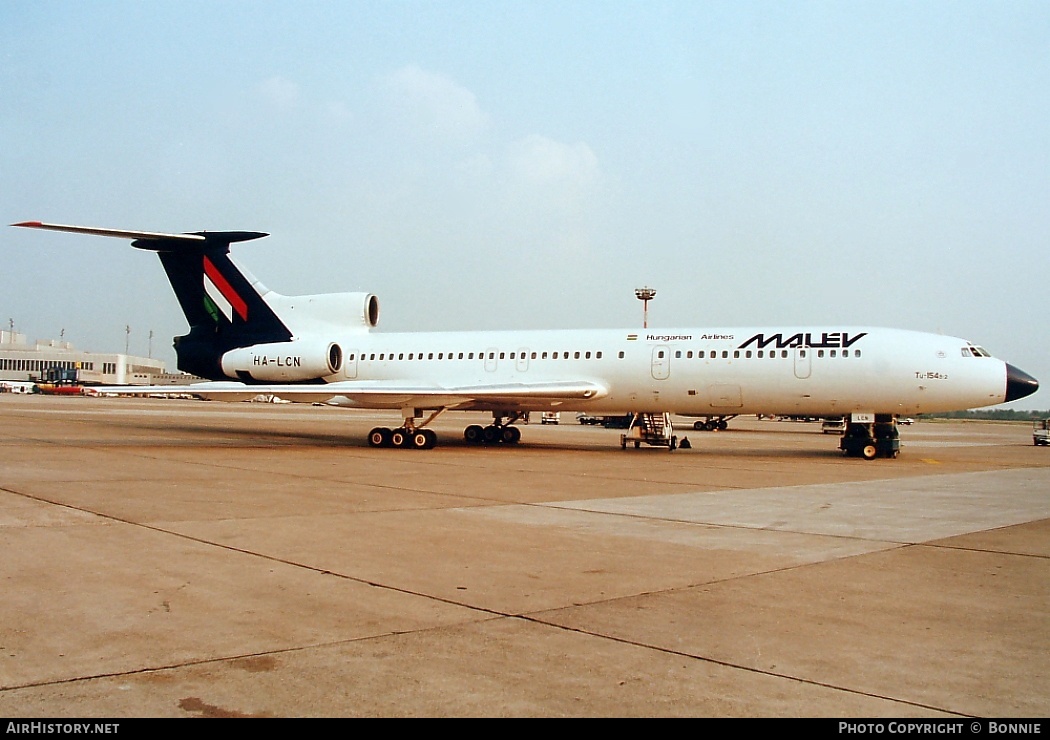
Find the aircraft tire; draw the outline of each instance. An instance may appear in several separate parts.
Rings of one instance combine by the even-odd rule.
[[[424,430],[417,430],[407,437],[407,445],[415,449],[429,449],[428,446],[429,437]]]
[[[485,444],[490,445],[498,443],[501,439],[501,429],[495,425],[489,425],[482,430],[482,442]]]
[[[483,432],[483,428],[479,425],[469,425],[464,432],[464,439],[470,444],[479,444],[482,442]]]
[[[391,438],[391,430],[387,428],[378,427],[371,430],[368,437],[368,442],[371,447],[385,447],[390,446]]]
[[[501,441],[508,444],[515,444],[519,442],[521,438],[521,431],[517,427],[511,426],[506,426],[502,428],[501,435]]]

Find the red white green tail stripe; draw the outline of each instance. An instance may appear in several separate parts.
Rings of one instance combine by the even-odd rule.
[[[217,320],[219,311],[232,323],[235,312],[243,321],[247,321],[247,305],[227,281],[208,257],[204,256],[203,260],[204,272],[205,308],[212,317]]]

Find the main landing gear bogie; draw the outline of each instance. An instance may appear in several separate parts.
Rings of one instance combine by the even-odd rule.
[[[712,416],[706,417],[706,420],[698,420],[693,423],[693,428],[698,431],[724,431],[728,429],[728,422],[738,416],[735,414],[729,415]]]
[[[373,447],[388,447],[412,449],[431,449],[436,445],[437,437],[435,432],[427,428],[411,430],[403,427],[392,430],[384,427],[378,427],[371,430],[368,437],[368,444]]]
[[[477,445],[492,445],[501,443],[510,444],[517,444],[521,438],[521,432],[518,427],[510,425],[501,425],[493,424],[484,427],[477,425],[469,425],[464,432],[464,439],[468,444]]]

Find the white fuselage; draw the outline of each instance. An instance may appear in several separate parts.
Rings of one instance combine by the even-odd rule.
[[[959,338],[904,330],[864,327],[753,327],[749,328],[408,333],[353,332],[337,339],[345,356],[340,371],[323,378],[335,388],[350,380],[357,386],[390,381],[447,388],[474,386],[576,381],[593,383],[606,391],[591,399],[520,401],[516,410],[584,410],[596,412],[668,411],[684,415],[777,414],[835,415],[853,412],[908,414],[969,408],[1000,403],[1006,398],[1006,363],[970,350],[971,344]],[[491,409],[508,404],[478,403],[457,408]],[[395,408],[400,404],[394,398],[367,406]]]

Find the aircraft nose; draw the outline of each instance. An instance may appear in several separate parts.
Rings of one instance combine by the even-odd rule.
[[[1006,362],[1007,375],[1006,386],[1006,402],[1015,400],[1026,397],[1036,392],[1039,388],[1039,384],[1038,380],[1021,370]]]

